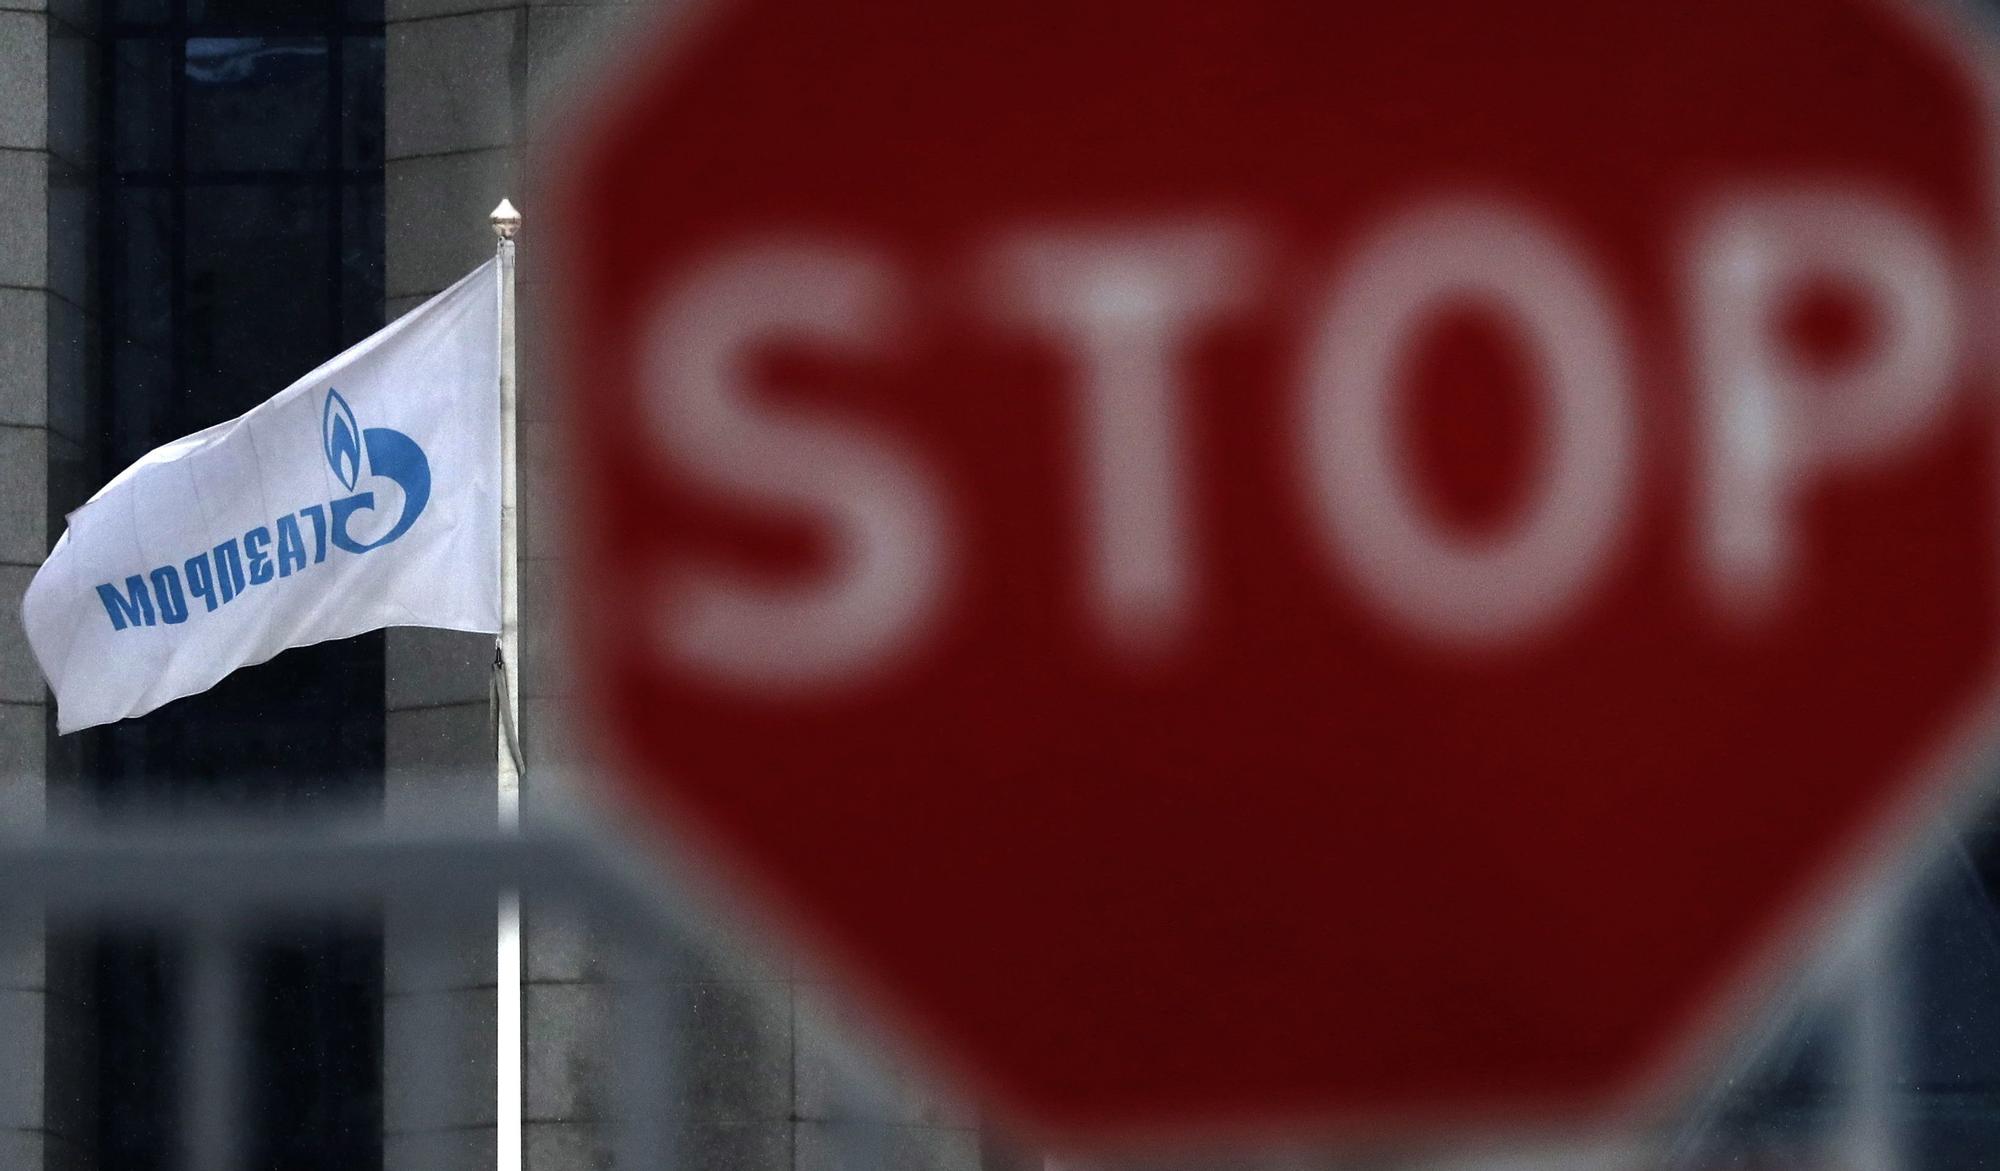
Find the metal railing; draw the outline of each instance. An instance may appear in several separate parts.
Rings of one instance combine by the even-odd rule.
[[[686,1085],[666,1042],[682,1024],[663,956],[693,949],[710,957],[740,957],[741,942],[723,938],[708,916],[692,909],[649,850],[617,838],[601,821],[569,808],[524,818],[518,831],[460,822],[398,826],[376,816],[281,822],[189,818],[70,825],[0,840],[0,933],[40,933],[46,926],[163,932],[180,943],[178,1131],[182,1166],[203,1171],[237,1171],[246,1166],[245,945],[265,923],[302,921],[382,924],[387,913],[398,917],[398,966],[407,973],[441,970],[456,937],[493,926],[503,891],[587,920],[610,977],[604,983],[615,1009],[613,1077],[616,1168],[635,1171],[696,1166],[679,1147],[689,1132]],[[467,1076],[453,1063],[452,1021],[440,998],[418,997],[395,1042],[406,1058],[385,1094],[401,1095],[394,1112],[411,1119],[439,1109],[440,1091]],[[880,1128],[868,1124],[884,1073],[873,1060],[836,1037],[826,1049],[839,1067],[838,1092],[853,1121],[835,1124],[842,1167],[881,1168]],[[4,1070],[0,1076],[34,1076],[36,1071]]]
[[[516,832],[485,824],[389,824],[381,818],[286,823],[198,820],[80,824],[0,841],[0,931],[34,931],[44,922],[147,927],[178,934],[188,956],[181,991],[184,1085],[178,1097],[185,1166],[206,1171],[240,1171],[246,1166],[242,944],[260,923],[303,916],[380,923],[388,910],[413,925],[401,962],[414,971],[443,964],[453,933],[478,922],[490,930],[499,895],[509,890],[587,918],[605,949],[617,1024],[610,1029],[615,1167],[620,1171],[709,1171],[685,1145],[692,1126],[686,1073],[664,1041],[684,1027],[685,1000],[670,994],[667,938],[720,957],[740,954],[742,941],[725,937],[664,853],[624,839],[584,805],[530,809]],[[1910,1144],[1908,1110],[1919,1088],[1900,1074],[1907,1037],[1924,1026],[1912,1015],[1897,924],[1907,917],[1905,906],[1885,901],[1863,917],[1855,933],[1744,1046],[1744,1056],[1667,1123],[1577,1146],[1453,1155],[1373,1152],[1365,1165],[1408,1167],[1746,1167],[1781,1146],[1793,1165],[1840,1165],[1899,1171],[1930,1165]],[[1798,1046],[1802,1020],[1830,1016],[1846,1036],[1838,1085],[1804,1109],[1805,1122],[1759,1135],[1758,1068],[1784,1062]],[[879,1119],[895,1077],[869,1048],[844,1035],[833,1040],[843,1117],[833,1125],[840,1168],[881,1171],[890,1164]],[[405,1117],[435,1111],[437,1090],[466,1075],[452,1066],[442,1006],[422,1003],[397,1041],[409,1059],[391,1092]],[[1172,1159],[1163,1165],[1298,1168],[1353,1166],[1354,1152],[1274,1149]],[[1049,1158],[1049,1169],[1099,1171],[1100,1162]],[[1936,882],[1917,882],[1894,899],[1935,898]],[[1988,920],[2000,959],[2000,914]],[[1945,850],[1946,868],[1966,866],[1962,855]]]

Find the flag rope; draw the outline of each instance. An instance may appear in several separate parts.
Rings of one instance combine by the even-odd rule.
[[[494,721],[514,764],[516,778],[525,778],[527,768],[524,755],[519,744],[508,677],[504,648],[496,643],[491,681],[491,707],[495,717]]]

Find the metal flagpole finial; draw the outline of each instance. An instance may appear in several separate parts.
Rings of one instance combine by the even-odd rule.
[[[490,215],[490,221],[496,235],[502,239],[512,240],[519,230],[523,219],[508,199],[503,198]]]

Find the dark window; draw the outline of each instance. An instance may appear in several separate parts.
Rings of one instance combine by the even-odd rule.
[[[113,473],[155,446],[245,411],[383,323],[383,32],[380,0],[106,0],[100,167],[100,290],[107,379],[98,454]],[[377,635],[288,652],[149,716],[88,734],[87,767],[101,808],[153,812],[218,805],[249,815],[306,815],[380,801],[383,746],[381,636]],[[248,938],[250,1167],[306,1171],[380,1167],[381,943],[376,924],[291,923]],[[124,1171],[179,1171],[175,1069],[181,960],[178,937],[116,935],[96,943],[99,1165]]]

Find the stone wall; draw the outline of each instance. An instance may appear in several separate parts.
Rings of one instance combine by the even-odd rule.
[[[576,766],[562,712],[567,694],[557,606],[562,539],[560,471],[552,454],[553,387],[544,370],[549,273],[537,233],[540,185],[570,122],[559,113],[602,74],[607,49],[624,31],[652,26],[658,10],[615,3],[525,4],[500,0],[389,0],[388,67],[387,261],[391,316],[453,281],[493,252],[485,215],[506,195],[524,214],[518,261],[521,366],[523,737],[530,764],[526,801],[560,770]],[[832,1064],[814,985],[787,965],[713,955],[664,937],[647,942],[657,977],[668,984],[660,1051],[674,1072],[692,1165],[707,1171],[818,1171],[834,1167],[844,1121],[856,1117]],[[582,1171],[607,1165],[618,1111],[612,1040],[625,1021],[614,1015],[619,987],[603,938],[571,910],[537,902],[527,910],[524,1000],[526,1157],[528,1171]],[[389,762],[391,807],[425,808],[465,798],[491,808],[492,756],[485,701],[490,640],[398,631],[389,641]],[[968,1114],[945,1107],[911,1080],[863,1117],[890,1166],[909,1171],[968,1171],[981,1165],[979,1131]],[[492,997],[491,935],[465,949],[465,962],[427,969],[433,986],[412,987],[397,969],[409,940],[391,928],[390,1094],[399,1094],[396,1013],[416,997],[448,998],[470,1051],[492,1054],[490,1027],[476,1024]],[[491,1102],[466,1102],[445,1134],[392,1136],[390,1171],[489,1166],[494,1153]],[[491,1057],[462,1066],[492,1085]],[[439,774],[464,776],[463,791],[441,791]]]
[[[20,598],[71,508],[80,503],[94,470],[92,436],[95,295],[88,252],[93,211],[92,8],[83,0],[0,0],[0,823],[13,832],[42,825],[78,772],[75,744],[54,736],[52,705],[28,647],[19,616]],[[31,929],[10,931],[0,968],[0,1166],[36,1171],[85,1165],[93,1139],[88,1089],[89,985],[69,949]]]

